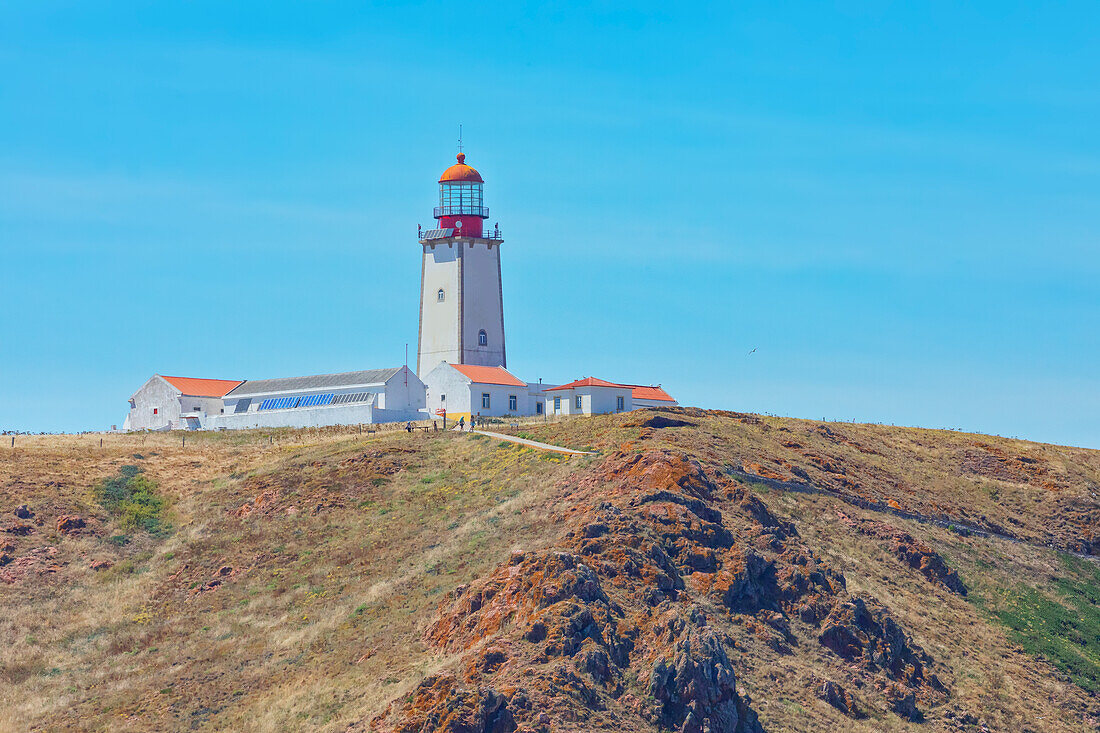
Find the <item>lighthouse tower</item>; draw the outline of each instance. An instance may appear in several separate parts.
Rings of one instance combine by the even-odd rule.
[[[445,170],[439,181],[440,201],[433,213],[439,228],[420,232],[420,241],[423,250],[417,373],[422,378],[441,362],[487,366],[506,366],[505,340],[500,260],[501,235],[497,226],[490,233],[484,230],[489,211],[483,204],[483,179],[476,169],[465,164],[465,155],[459,152],[456,163]]]

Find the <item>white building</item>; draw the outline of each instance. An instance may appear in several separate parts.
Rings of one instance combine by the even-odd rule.
[[[130,409],[123,423],[123,430],[165,430],[198,427],[198,423],[209,415],[220,415],[224,409],[223,396],[243,383],[239,380],[207,379],[154,375],[129,399]]]
[[[314,427],[332,425],[367,424],[422,419],[425,405],[425,385],[410,369],[402,367],[287,378],[245,381],[226,394],[224,413],[213,417],[201,427],[215,429],[265,427]]]
[[[546,390],[547,412],[552,415],[587,415],[626,412],[634,409],[632,394],[632,387],[590,377]]]
[[[456,164],[447,169],[440,178],[440,204],[433,212],[439,227],[421,233],[422,259],[422,277],[419,322],[417,373],[423,378],[442,362],[488,366],[507,366],[506,356],[500,254],[502,240],[498,227],[492,232],[482,231],[489,211],[483,205],[483,180],[479,172],[464,163],[465,155],[460,153]]]
[[[425,418],[425,384],[405,366],[393,368],[288,378],[243,381],[154,376],[130,398],[130,411],[123,425],[124,430],[213,429],[231,429],[265,427],[312,427],[416,420]]]
[[[552,415],[588,415],[625,412],[646,407],[673,406],[679,404],[659,386],[632,385],[615,383],[593,377],[589,377],[563,385],[546,389],[546,413]]]
[[[428,412],[436,416],[444,409],[449,420],[470,419],[474,414],[484,417],[519,416],[537,414],[531,386],[514,376],[502,367],[491,367],[463,364],[439,363],[426,377]]]

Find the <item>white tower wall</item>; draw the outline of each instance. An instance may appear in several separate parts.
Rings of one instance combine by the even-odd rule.
[[[500,241],[476,238],[449,237],[444,239],[423,241],[422,285],[417,373],[425,376],[441,362],[490,366],[506,366],[506,356],[500,261]],[[480,345],[480,333],[485,330],[487,344]],[[442,302],[438,294],[442,288],[444,294]]]

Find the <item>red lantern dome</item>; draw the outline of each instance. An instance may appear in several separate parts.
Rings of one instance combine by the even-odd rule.
[[[440,183],[451,182],[469,182],[484,183],[483,179],[476,169],[465,164],[465,153],[458,153],[457,158],[458,162],[445,170],[439,181]]]
[[[465,154],[460,153],[456,156],[458,162],[445,170],[439,181],[440,191],[440,204],[435,210],[435,217],[439,222],[439,228],[454,230],[454,236],[483,237],[483,221],[488,217],[488,208],[483,205],[483,179],[476,169],[465,164]]]

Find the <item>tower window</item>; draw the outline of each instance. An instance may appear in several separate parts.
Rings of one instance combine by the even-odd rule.
[[[479,331],[478,338],[478,342],[479,346],[487,346],[487,332],[483,329]]]
[[[437,301],[440,302],[444,302],[445,300],[445,292],[442,288],[437,291]]]

